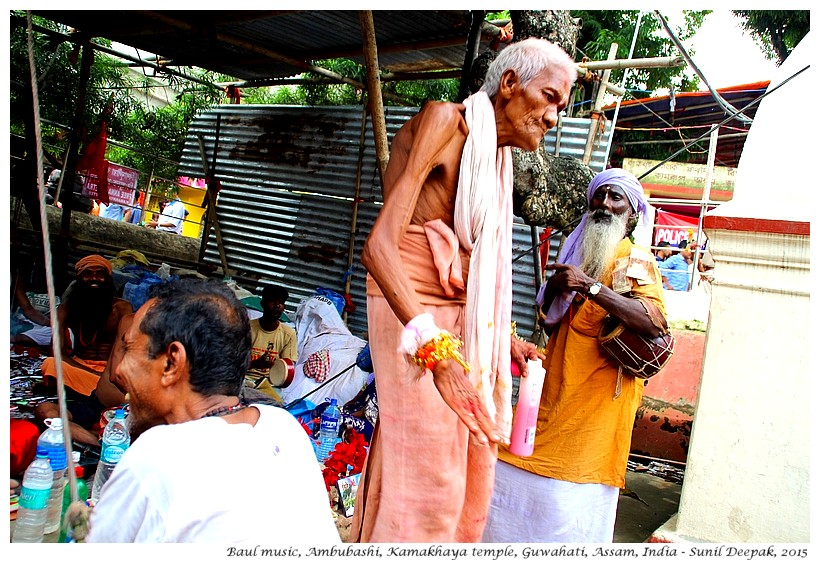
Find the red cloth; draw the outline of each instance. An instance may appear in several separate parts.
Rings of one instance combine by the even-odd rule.
[[[12,477],[22,475],[35,457],[36,451],[37,441],[40,435],[40,431],[36,424],[26,420],[11,418],[9,430],[10,438],[10,474]]]
[[[108,190],[108,162],[105,157],[107,142],[107,124],[103,121],[99,134],[92,139],[86,141],[83,148],[83,153],[79,158],[76,167],[76,171],[84,171],[88,174],[94,174],[97,178],[97,199],[106,205],[110,204]]]

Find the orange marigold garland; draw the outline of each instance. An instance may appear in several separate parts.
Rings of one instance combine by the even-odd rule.
[[[464,361],[463,357],[458,350],[462,344],[461,340],[455,336],[447,332],[443,332],[434,337],[425,344],[418,348],[415,355],[411,358],[414,363],[428,370],[432,371],[438,362],[447,359],[453,359],[459,363],[466,371],[470,371],[470,366]]]

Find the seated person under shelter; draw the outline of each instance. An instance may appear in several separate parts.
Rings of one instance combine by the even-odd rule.
[[[246,385],[262,392],[281,403],[281,398],[274,388],[279,382],[271,380],[271,370],[277,358],[283,358],[295,363],[297,359],[297,337],[294,329],[280,321],[287,300],[289,296],[287,289],[277,285],[270,285],[263,288],[261,299],[263,313],[261,317],[250,321],[250,326],[252,342],[251,347],[251,361],[245,379]]]
[[[26,346],[37,346],[46,348],[51,347],[52,331],[47,309],[47,299],[44,307],[38,307],[33,303],[29,294],[24,289],[20,274],[16,270],[12,272],[12,307],[10,324],[11,328],[10,342]]]
[[[98,384],[112,355],[118,332],[128,321],[121,326],[122,319],[133,313],[131,304],[115,295],[110,262],[102,256],[90,255],[78,261],[75,266],[77,277],[76,283],[66,294],[58,309],[58,322],[65,335],[61,338],[62,370],[67,402],[72,415],[72,438],[85,443],[98,444],[97,436],[89,430],[99,421],[100,414],[106,407],[99,396]],[[35,416],[39,421],[59,415],[58,405],[44,402],[35,409]],[[48,384],[55,380],[57,375],[55,358],[51,357],[43,360],[42,369],[44,382]]]
[[[88,542],[136,542],[159,543],[205,542],[230,543],[328,546],[341,543],[332,515],[325,487],[309,438],[295,418],[282,408],[246,401],[241,397],[252,344],[247,310],[226,285],[214,280],[183,279],[154,285],[150,299],[138,310],[125,336],[125,353],[111,380],[129,396],[132,443],[121,458],[91,514]]]

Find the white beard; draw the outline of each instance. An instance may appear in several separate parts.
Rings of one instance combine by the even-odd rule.
[[[616,249],[619,242],[625,237],[629,210],[619,215],[615,215],[603,210],[588,211],[587,222],[585,226],[582,243],[583,259],[581,266],[582,271],[596,280],[601,281],[604,274],[614,259]],[[597,220],[593,217],[603,215],[612,218],[608,221],[604,220]]]

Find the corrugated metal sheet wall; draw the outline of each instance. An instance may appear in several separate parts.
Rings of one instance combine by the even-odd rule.
[[[222,184],[217,209],[227,263],[236,281],[243,287],[254,292],[269,282],[279,284],[290,290],[287,312],[292,315],[300,301],[322,286],[344,295],[346,279],[350,278],[350,296],[357,309],[348,316],[348,326],[355,335],[367,333],[365,286],[365,272],[359,261],[361,249],[381,206],[381,191],[369,118],[362,145],[362,107],[320,107],[225,105],[213,109],[196,118],[190,128],[179,169],[181,176],[205,177],[199,143],[201,137],[206,161]],[[529,336],[535,325],[534,297],[537,289],[533,252],[533,229],[522,223],[515,223],[513,252],[514,262],[514,318],[521,334]],[[590,121],[585,119],[563,119],[560,132],[551,131],[544,140],[549,153],[582,158]],[[385,108],[389,140],[417,108]],[[204,262],[218,266],[222,264],[213,230],[207,242]],[[600,142],[590,164],[596,171],[604,168],[606,137]],[[559,240],[551,238],[551,259],[555,259]],[[351,236],[355,206],[357,223]],[[560,141],[559,152],[555,150],[556,140]]]

